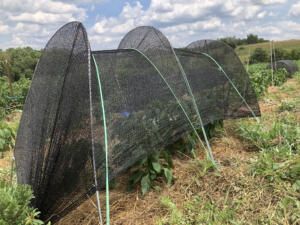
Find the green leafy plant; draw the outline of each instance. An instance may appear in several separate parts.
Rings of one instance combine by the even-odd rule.
[[[137,163],[131,170],[130,187],[139,183],[140,183],[142,194],[146,193],[153,187],[155,187],[154,181],[160,178],[164,178],[164,179],[168,185],[171,185],[173,181],[172,166],[173,166],[171,157],[169,152],[165,151],[162,151],[151,154],[142,160]]]
[[[16,131],[6,123],[2,121],[0,121],[0,158],[2,157],[2,153],[5,151],[9,150],[9,149],[13,148],[14,144],[15,137],[16,135]]]
[[[178,225],[186,225],[186,222],[183,213],[179,210],[175,204],[169,197],[165,196],[163,196],[160,200],[162,206],[166,209],[167,209],[169,215],[168,216],[168,217],[158,222],[159,225],[171,224]]]
[[[171,145],[168,146],[164,149],[158,152],[154,152],[141,160],[130,170],[132,174],[129,183],[129,187],[132,188],[135,184],[140,184],[142,193],[144,194],[154,187],[159,187],[154,184],[160,179],[163,178],[169,186],[173,181],[172,166],[173,168],[172,155],[173,153],[180,152],[195,157],[195,152],[196,146],[199,141],[195,133],[189,133],[191,134],[186,135]],[[223,125],[223,121],[219,120],[221,121],[216,121],[205,126],[205,130],[209,138],[213,137],[222,129]],[[213,167],[213,163],[207,160],[202,161],[198,163],[199,169],[204,170],[201,172],[205,173]],[[198,131],[200,137],[203,137],[202,129]]]
[[[260,48],[256,48],[252,54],[251,54],[250,58],[250,62],[251,64],[256,63],[267,62],[269,58],[269,57],[267,53],[264,49]]]
[[[7,115],[13,111],[18,109],[22,109],[25,101],[26,96],[30,86],[31,82],[30,80],[24,77],[21,77],[17,82],[13,82],[12,87],[13,91],[13,95],[12,97],[10,91],[8,81],[6,77],[0,77],[0,119],[2,119]]]
[[[274,224],[284,224],[278,218],[281,218],[281,220],[285,220],[284,222],[287,224],[299,224],[300,220],[300,203],[299,199],[296,198],[298,197],[288,195],[282,199],[281,200],[278,205],[276,212],[277,214],[277,220],[274,221]]]
[[[218,136],[218,134],[222,133],[224,124],[223,125],[223,120],[217,120],[213,122],[206,125],[205,126],[205,130],[208,137],[208,138],[212,138],[213,137]],[[199,133],[201,133],[200,131]]]
[[[283,147],[266,150],[261,152],[256,162],[252,166],[251,170],[252,174],[257,175],[263,176],[269,180],[273,182],[274,181],[278,181],[282,180],[290,182],[293,185],[297,185],[300,180],[300,155],[290,154],[290,149],[286,146],[281,146]]]
[[[161,198],[161,202],[162,206],[168,210],[168,216],[158,222],[159,225],[170,225],[168,224],[177,225],[182,225],[205,224],[216,224],[220,225],[227,224],[236,224],[237,221],[234,221],[234,217],[235,213],[233,206],[226,203],[221,209],[217,204],[211,200],[207,200],[200,197],[201,196],[196,196],[191,200],[185,203],[181,209],[178,208],[169,197],[165,196]]]
[[[252,85],[257,95],[260,96],[265,93],[265,92],[269,86],[270,86],[274,83],[275,86],[279,86],[281,85],[287,80],[288,74],[286,70],[281,68],[275,71],[273,71],[273,76],[271,69],[267,68],[267,64],[261,63],[257,64],[256,64],[249,66],[249,74]]]
[[[291,101],[283,101],[279,107],[279,109],[278,107],[279,112],[287,111],[291,111],[295,109],[296,107],[296,106],[295,102]]]
[[[291,151],[299,151],[300,139],[299,141],[300,133],[300,127],[294,117],[286,115],[285,117],[276,118],[269,122],[267,126],[264,122],[256,123],[252,121],[245,121],[240,123],[238,130],[240,136],[249,141],[260,150],[266,150],[272,147],[277,146],[283,146],[287,145]],[[264,120],[264,118],[261,119]]]
[[[29,186],[23,185],[12,185],[0,179],[0,225],[40,225],[45,223],[38,219],[39,213],[36,209],[30,207],[30,202],[33,197],[32,192]]]
[[[294,185],[298,184],[300,177],[300,125],[293,116],[286,115],[276,119],[271,122],[251,123],[246,123],[244,122],[240,125],[239,130],[240,135],[247,140],[261,151],[256,161],[252,165],[251,172],[255,175],[263,176],[272,181],[282,180],[287,181]],[[263,118],[263,122],[267,119]]]

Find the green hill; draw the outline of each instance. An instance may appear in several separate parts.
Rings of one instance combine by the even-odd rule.
[[[237,46],[235,50],[237,54],[238,54],[242,62],[247,62],[249,56],[256,48],[260,48],[264,49],[269,52],[270,50],[270,42],[263,42],[265,43],[252,44]],[[280,48],[288,50],[299,49],[300,51],[300,40],[286,40],[284,41],[274,41],[274,44],[276,48]]]

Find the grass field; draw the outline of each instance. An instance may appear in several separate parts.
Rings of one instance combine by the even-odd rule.
[[[191,152],[177,151],[173,156],[173,170],[174,180],[171,186],[163,178],[158,178],[148,193],[142,196],[140,184],[128,191],[130,173],[125,173],[114,182],[111,189],[111,211],[112,225],[121,225],[125,224],[138,225],[193,225],[258,224],[280,224],[285,225],[300,224],[300,91],[300,73],[296,74],[293,78],[281,80],[282,72],[274,72],[276,86],[270,86],[270,69],[266,69],[266,63],[249,65],[249,72],[253,87],[259,95],[259,102],[262,114],[259,123],[253,119],[228,120],[224,121],[224,128],[217,131],[210,141],[212,146],[213,152],[219,166],[217,170],[209,161],[205,160],[204,150],[198,145]],[[57,225],[78,225],[85,224],[94,225],[98,224],[98,218],[95,198],[91,197],[76,209],[61,220]],[[0,158],[0,179],[15,184],[16,180],[11,171],[12,151],[6,150]],[[11,128],[15,133],[21,114],[21,110],[13,110],[2,121],[3,125],[0,140],[11,142],[9,147],[13,146],[14,138],[7,139],[4,129]],[[24,216],[28,220],[37,216],[36,211],[29,209]],[[105,193],[101,192],[101,202],[105,203]],[[27,87],[27,83],[24,81],[26,85],[19,85],[15,87],[23,91],[23,86]],[[15,202],[11,212],[6,214],[15,215]],[[43,223],[38,221],[34,223],[25,223],[29,225],[39,225]],[[8,225],[18,225],[22,223],[8,223]],[[2,205],[6,204],[7,200],[3,198]],[[2,196],[7,196],[4,191]],[[17,220],[12,216],[12,221]],[[103,213],[106,207],[102,207]],[[292,44],[297,45],[298,41]]]
[[[280,224],[285,225],[300,224],[300,160],[300,118],[299,109],[300,95],[298,91],[300,87],[300,75],[289,80],[280,87],[269,87],[267,93],[261,98],[259,103],[262,111],[262,116],[259,123],[252,119],[246,119],[226,121],[223,129],[211,141],[215,157],[219,163],[219,170],[215,169],[210,162],[206,161],[200,150],[195,158],[189,155],[177,154],[174,158],[174,169],[175,183],[171,186],[164,185],[162,181],[156,188],[144,196],[140,194],[139,188],[131,192],[126,191],[126,176],[119,180],[117,185],[111,192],[111,210],[112,224],[117,225],[125,224],[138,225],[200,225],[209,224],[214,225],[237,224],[241,225]],[[95,206],[95,198],[91,198],[59,222],[58,225],[91,224],[97,224],[97,210]],[[106,200],[104,192],[101,196],[102,203]]]
[[[235,50],[236,52],[239,56],[242,62],[245,63],[248,59],[249,55],[257,48],[261,48],[267,51],[268,53],[270,50],[270,42],[265,42],[263,43],[253,44],[237,46],[237,47]],[[299,50],[300,50],[300,40],[287,40],[283,41],[275,41],[274,44],[276,48],[281,48],[289,51],[294,49]]]

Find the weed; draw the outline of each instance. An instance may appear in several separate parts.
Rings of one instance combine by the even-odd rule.
[[[300,125],[296,118],[288,113],[287,113],[281,117],[275,119],[272,117],[263,117],[260,124],[246,123],[242,123],[240,129],[242,136],[254,145],[261,151],[258,155],[257,159],[251,164],[250,172],[255,176],[264,177],[274,189],[279,189],[280,192],[286,192],[284,196],[276,204],[276,210],[273,217],[269,221],[270,224],[297,224],[300,220],[300,200],[294,196],[299,196],[300,192]]]
[[[30,202],[33,197],[32,192],[29,186],[21,185],[12,185],[6,182],[1,179],[0,182],[0,225],[18,225],[22,224],[29,225],[38,225],[45,224],[41,220],[37,219],[39,215],[39,213],[37,210],[30,207]]]
[[[271,147],[276,146],[280,146],[285,145],[289,146],[291,150],[298,150],[300,143],[299,136],[300,138],[300,127],[298,122],[290,115],[286,115],[285,117],[279,118],[273,118],[269,120],[267,125],[265,122],[255,123],[252,121],[245,121],[241,122],[238,131],[239,135],[261,150],[266,150]],[[264,116],[261,120],[265,120]]]
[[[168,185],[171,185],[173,180],[172,167],[173,166],[170,154],[166,151],[160,151],[152,154],[140,161],[130,170],[132,174],[129,183],[129,188],[131,188],[139,182],[141,186],[142,195],[149,191],[152,187],[156,187],[154,183],[155,180],[160,177],[164,177]]]
[[[6,77],[0,77],[0,119],[2,119],[7,115],[13,111],[17,109],[22,109],[31,81],[25,77],[21,77],[21,79],[16,82],[13,82],[13,84],[14,96],[11,96],[11,94],[9,90],[9,87],[8,82]]]
[[[4,157],[2,156],[3,152],[8,150],[14,147],[14,142],[16,134],[16,129],[14,129],[5,122],[1,121],[0,122],[0,158]]]
[[[203,224],[212,224],[216,225],[227,224],[232,224],[234,217],[235,213],[234,208],[226,203],[223,207],[219,207],[216,203],[211,200],[207,199],[207,200],[203,199],[199,196],[194,196],[193,199],[184,204],[183,209],[178,209],[176,205],[172,201],[169,197],[165,197],[161,198],[161,203],[167,210],[169,214],[166,218],[162,219],[157,223],[160,225],[165,225],[169,224],[176,225],[191,225],[195,224],[199,225]]]
[[[141,187],[142,194],[144,194],[152,188],[159,188],[154,183],[160,178],[164,178],[168,185],[171,185],[174,179],[172,172],[173,163],[172,160],[172,154],[179,152],[189,155],[192,155],[196,160],[198,169],[200,173],[204,175],[208,171],[215,169],[213,163],[209,160],[197,160],[195,150],[198,142],[198,138],[194,133],[190,133],[177,141],[173,144],[158,152],[155,152],[151,154],[139,161],[136,165],[132,167],[131,171],[132,175],[129,181],[129,189],[132,189],[135,185],[139,183]],[[223,121],[216,121],[205,126],[206,133],[210,138],[213,137],[221,132],[223,125]],[[202,131],[198,130],[200,137],[203,137]]]
[[[295,102],[291,101],[283,101],[279,107],[279,109],[278,107],[279,112],[287,111],[291,111],[295,109],[296,107],[296,106]]]
[[[283,84],[286,80],[288,76],[287,70],[283,69],[279,69],[275,71],[274,72],[272,76],[272,70],[267,68],[266,64],[254,64],[256,65],[251,65],[249,68],[249,73],[252,85],[257,95],[260,96],[264,94],[268,87],[274,83],[275,86],[279,86]]]
[[[258,175],[263,176],[272,182],[277,181],[283,180],[291,182],[293,184],[297,185],[300,178],[300,155],[293,155],[290,150],[286,145],[281,147],[276,147],[272,149],[262,151],[259,156],[256,162],[252,166],[251,170],[254,175]]]
[[[186,222],[182,212],[178,209],[174,202],[168,197],[167,196],[163,196],[160,201],[163,207],[167,210],[169,214],[167,218],[163,219],[157,223],[160,225],[168,224],[181,225],[186,225]]]

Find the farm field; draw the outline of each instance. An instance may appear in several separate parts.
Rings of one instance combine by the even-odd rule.
[[[270,51],[270,43],[268,42],[262,42],[264,43],[251,44],[245,45],[241,45],[236,47],[235,51],[238,55],[240,58],[242,62],[246,62],[248,60],[249,54],[249,50],[251,55],[256,48],[261,48],[265,50],[269,53]],[[300,40],[286,40],[282,41],[274,41],[275,48],[278,48],[290,51],[293,50],[300,50]]]
[[[300,85],[300,76],[298,75],[278,87],[269,87],[266,94],[260,100],[262,115],[259,123],[252,119],[226,121],[222,130],[218,130],[211,141],[215,156],[220,166],[218,170],[214,168],[210,162],[205,161],[201,150],[197,147],[197,155],[194,159],[190,154],[180,152],[174,156],[174,173],[175,181],[172,186],[166,186],[163,181],[158,181],[154,190],[142,196],[138,187],[130,193],[125,189],[128,177],[124,176],[111,192],[111,200],[112,224],[157,224],[161,225],[174,224],[178,225],[203,224],[300,224],[300,218],[300,95],[299,91]],[[95,199],[90,199],[76,210],[60,221],[59,225],[84,224],[97,224],[97,214],[95,206]],[[101,200],[104,202],[104,195]]]
[[[0,104],[0,225],[300,225],[300,0],[226,0],[222,1],[142,0],[115,1],[109,0],[32,0],[18,1],[0,0]]]
[[[127,190],[129,175],[124,175],[114,183],[111,192],[111,224],[149,224],[168,225],[215,224],[300,224],[300,218],[300,101],[300,73],[285,82],[281,79],[282,73],[276,73],[278,86],[267,87],[271,80],[261,79],[269,76],[270,71],[266,69],[266,64],[256,64],[250,66],[249,70],[255,90],[260,95],[259,102],[262,113],[259,124],[253,119],[246,119],[225,121],[223,128],[217,129],[211,141],[212,146],[215,157],[219,164],[218,170],[209,162],[204,159],[203,150],[198,146],[194,146],[194,153],[183,151],[177,151],[173,157],[173,184],[169,186],[161,177],[156,180],[152,189],[144,195],[141,194],[141,188],[138,184],[131,191]],[[58,223],[59,225],[84,224],[97,224],[98,220],[95,204],[96,200],[91,198],[68,215]],[[6,151],[0,161],[0,175],[3,180],[10,181],[12,151]],[[20,117],[21,112],[17,110],[11,113],[4,122],[15,131]],[[105,202],[103,193],[100,199]],[[15,182],[15,175],[12,180]]]

